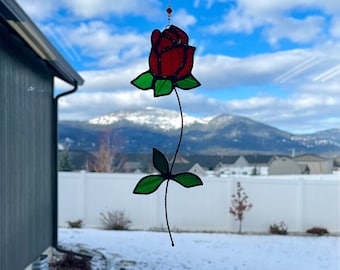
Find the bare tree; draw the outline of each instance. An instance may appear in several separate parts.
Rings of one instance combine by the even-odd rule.
[[[237,182],[237,189],[236,194],[232,195],[231,205],[229,211],[229,213],[235,216],[235,218],[239,223],[239,228],[238,233],[242,233],[242,222],[244,218],[244,212],[249,210],[254,206],[250,203],[248,203],[248,196],[245,192],[240,182]]]
[[[120,153],[119,152],[122,141],[113,130],[111,130],[104,133],[102,137],[100,145],[98,150],[95,154],[96,160],[95,160],[93,168],[95,172],[115,172],[124,164],[125,160],[125,156]]]

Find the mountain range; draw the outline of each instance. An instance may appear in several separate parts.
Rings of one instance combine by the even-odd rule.
[[[182,142],[180,152],[185,155],[196,154],[218,155],[259,153],[264,154],[293,154],[312,153],[321,155],[332,156],[340,153],[340,129],[331,129],[304,135],[296,135],[244,117],[226,114],[222,114],[212,117],[200,118],[184,115],[184,126]],[[111,146],[117,151],[124,153],[149,153],[155,147],[165,153],[172,153],[176,150],[181,130],[181,118],[179,112],[170,110],[149,107],[144,109],[126,110],[117,111],[103,116],[86,121],[59,121],[59,143],[67,143],[71,149],[91,151],[96,151],[101,143],[110,141]]]

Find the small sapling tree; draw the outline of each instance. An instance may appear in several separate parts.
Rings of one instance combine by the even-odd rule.
[[[248,203],[248,196],[245,192],[240,182],[237,182],[237,189],[236,194],[232,195],[231,205],[229,211],[230,215],[231,213],[239,223],[239,228],[238,233],[242,233],[242,222],[244,218],[244,213],[245,211],[249,211],[252,207],[253,205],[250,203]]]

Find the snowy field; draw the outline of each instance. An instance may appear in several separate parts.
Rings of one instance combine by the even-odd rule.
[[[167,233],[163,232],[128,231],[110,231],[91,229],[59,229],[59,244],[67,248],[78,247],[83,247],[97,250],[106,255],[109,261],[111,270],[138,270],[142,269],[153,270],[172,270],[176,269],[209,270],[324,270],[340,270],[340,237],[328,236],[292,236],[258,235],[217,234],[203,233],[173,233],[175,246],[172,247]]]

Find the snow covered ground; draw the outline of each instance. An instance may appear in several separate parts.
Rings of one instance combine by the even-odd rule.
[[[59,242],[62,246],[71,248],[77,245],[91,249],[95,249],[106,255],[110,262],[110,270],[138,270],[142,269],[153,270],[172,270],[176,269],[209,270],[319,270],[325,269],[330,270],[340,270],[340,237],[330,236],[289,236],[267,235],[248,235],[205,233],[173,233],[175,247],[171,246],[167,232],[125,231],[110,231],[91,229],[63,229],[59,229]]]

